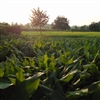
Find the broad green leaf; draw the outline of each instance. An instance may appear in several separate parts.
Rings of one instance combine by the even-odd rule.
[[[11,77],[9,77],[9,79],[15,86],[16,82],[16,79]]]
[[[98,82],[93,82],[89,87],[88,85],[89,91],[97,91],[95,90],[100,89],[100,81],[96,81]]]
[[[96,88],[93,98],[93,100],[100,100],[100,83],[97,89]]]
[[[47,68],[48,64],[48,60],[49,58],[47,54],[45,54],[44,57],[44,64]]]
[[[56,71],[56,66],[55,68],[56,64],[56,61],[54,60],[50,62],[49,66],[48,70],[49,69],[55,73]]]
[[[88,88],[84,88],[86,89],[83,89],[75,91],[67,92],[66,94],[66,98],[69,100],[73,98],[73,99],[78,98],[82,96],[86,96],[89,92]]]
[[[46,86],[42,85],[40,85],[40,87],[42,90],[42,92],[46,95],[44,95],[47,99],[46,100],[48,99],[53,100],[65,100],[64,94],[63,96],[62,94],[59,90],[58,92],[59,89],[59,86],[58,88],[57,86],[58,90],[55,90]],[[44,100],[46,99],[41,99]]]
[[[60,79],[61,81],[68,82],[72,79],[77,72],[79,72],[79,70],[74,70],[70,72],[66,75]]]
[[[2,68],[0,68],[0,77],[3,77],[4,76],[4,72]]]
[[[6,79],[0,79],[0,89],[5,89],[13,85],[13,84],[10,80]]]
[[[21,83],[17,86],[13,95],[12,96],[11,100],[29,100],[29,99],[32,95],[37,89],[39,85],[40,81],[40,78],[39,77],[45,73],[38,72],[37,74],[33,75],[33,76],[28,78]]]
[[[94,73],[98,73],[98,66],[97,66],[93,63],[89,64],[83,66],[84,69],[88,69],[90,71],[88,72]]]
[[[60,59],[63,64],[66,64],[67,60],[64,55],[60,55]]]
[[[23,66],[29,66],[29,61],[25,58],[23,62]]]
[[[17,80],[20,82],[24,81],[25,79],[24,75],[22,70],[21,70],[17,72],[16,75]]]
[[[66,64],[72,64],[73,62],[73,58],[72,58],[66,62],[68,63]]]

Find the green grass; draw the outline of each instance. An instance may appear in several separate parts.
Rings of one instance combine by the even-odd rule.
[[[58,31],[46,31],[41,33],[43,34],[41,35],[48,36],[63,36],[76,37],[100,37],[100,32],[72,32]],[[38,31],[24,31],[23,30],[22,35],[35,35],[36,36],[40,35],[40,32]]]

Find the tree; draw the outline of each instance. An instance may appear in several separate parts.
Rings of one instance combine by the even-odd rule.
[[[30,16],[30,19],[32,27],[34,26],[38,26],[40,28],[40,32],[42,35],[42,31],[41,28],[45,25],[46,25],[49,19],[49,18],[46,13],[46,11],[40,10],[39,6],[37,10],[35,9],[31,10],[32,12],[32,16]]]
[[[90,24],[89,27],[90,31],[100,31],[100,22],[98,22],[96,23],[94,22]]]
[[[69,24],[69,20],[67,18],[58,16],[54,21],[52,24],[52,28],[55,29],[61,30],[65,30],[70,28]]]
[[[6,28],[10,26],[8,23],[4,22],[2,23],[0,23],[0,35],[3,35],[7,33],[6,30]]]
[[[80,31],[84,31],[82,32],[86,31],[89,31],[89,27],[86,25],[84,25],[80,27]]]

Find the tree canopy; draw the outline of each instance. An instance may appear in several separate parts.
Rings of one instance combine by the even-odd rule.
[[[34,26],[38,26],[40,29],[41,31],[41,27],[42,27],[47,24],[47,23],[49,19],[49,17],[47,15],[46,11],[40,10],[39,6],[38,9],[34,9],[30,11],[32,11],[32,16],[30,16],[31,25]]]
[[[96,23],[94,22],[90,24],[89,27],[90,31],[100,31],[100,22],[98,22]]]
[[[58,16],[54,21],[52,24],[52,28],[55,29],[61,30],[65,30],[70,28],[69,24],[69,20],[67,18]]]

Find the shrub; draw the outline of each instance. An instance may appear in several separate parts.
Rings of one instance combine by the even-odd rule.
[[[20,34],[21,32],[21,27],[18,25],[14,26],[12,26],[0,27],[0,35],[11,34]]]
[[[20,34],[21,32],[21,27],[17,25],[18,26],[8,26],[6,29],[6,31],[9,35],[10,33],[13,34]]]
[[[0,28],[0,35],[2,35],[6,34],[6,30],[4,28]]]

